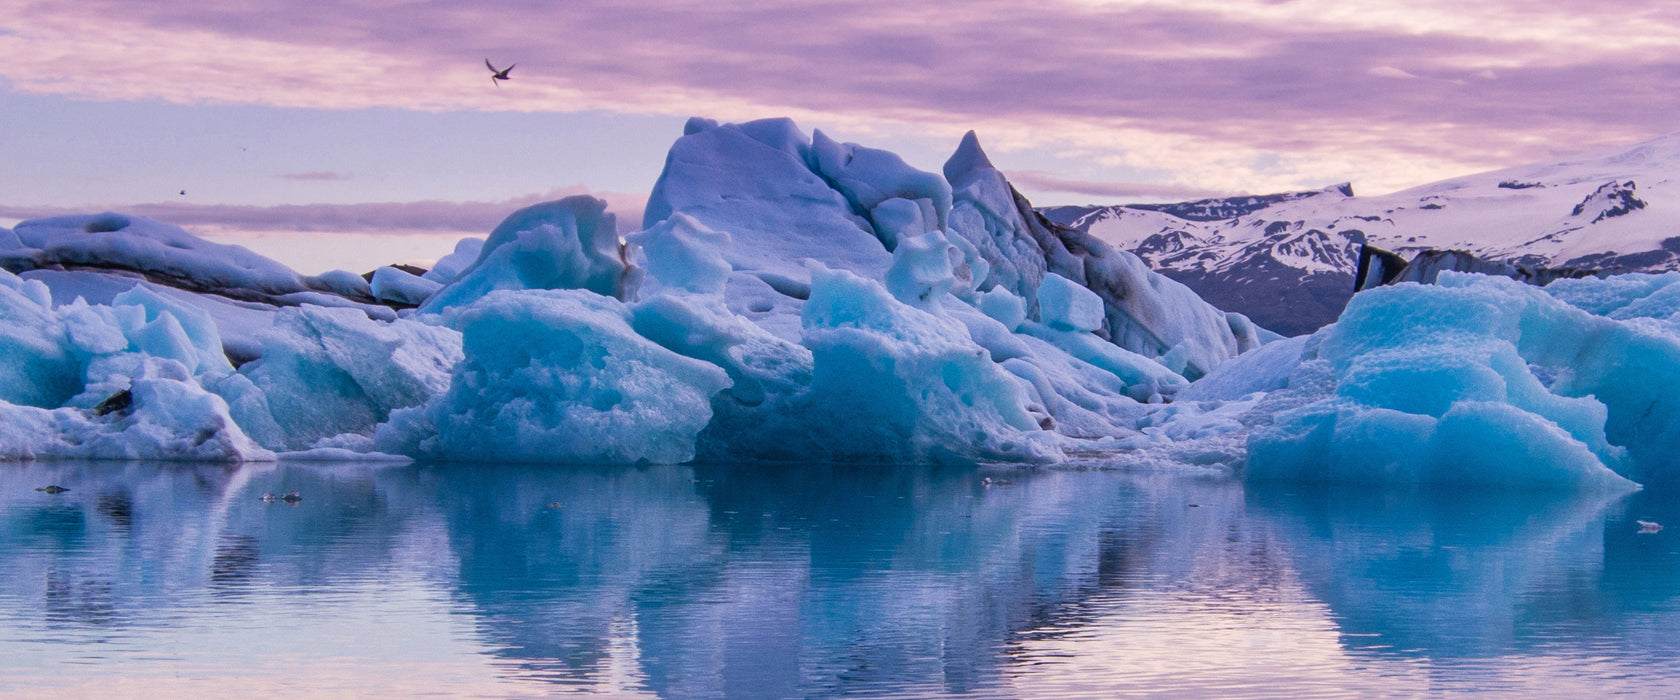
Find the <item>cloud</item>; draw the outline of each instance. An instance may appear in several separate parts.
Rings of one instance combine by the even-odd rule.
[[[378,234],[455,233],[466,235],[486,235],[509,214],[522,207],[577,194],[592,194],[608,202],[608,211],[616,215],[621,233],[639,229],[647,195],[605,192],[591,193],[581,187],[571,187],[494,202],[459,202],[435,201],[261,206],[200,204],[169,202],[105,208],[167,222],[206,235],[234,235],[254,233],[293,232]],[[68,207],[21,207],[0,205],[0,218],[26,219],[92,213],[99,209]]]
[[[1372,190],[1666,132],[1676,128],[1670,96],[1680,91],[1680,4],[1618,0],[1610,12],[1600,2],[1497,0],[1474,4],[1425,0],[1400,8],[1375,0],[1205,0],[889,2],[885,0],[650,2],[511,0],[491,4],[352,1],[327,10],[283,0],[39,0],[0,6],[0,25],[18,28],[0,40],[0,76],[17,90],[93,99],[256,104],[311,108],[558,112],[592,110],[642,114],[706,114],[732,120],[781,114],[867,130],[918,129],[951,137],[973,127],[1002,144],[1059,144],[1111,153],[1123,147],[1137,165],[1171,170],[1177,180],[1267,190],[1355,175]],[[484,58],[519,64],[512,81],[492,89]],[[1461,82],[1497,70],[1499,81]]]
[[[1404,70],[1395,67],[1383,65],[1370,68],[1366,72],[1368,75],[1376,77],[1408,79],[1415,79],[1417,76]]]
[[[1186,186],[1139,183],[1126,183],[1083,181],[1064,179],[1043,172],[1027,170],[1009,172],[1007,176],[1011,183],[1022,190],[1078,194],[1111,198],[1121,198],[1179,200],[1189,200],[1225,196],[1233,193]]]
[[[311,171],[295,173],[283,173],[278,176],[283,179],[298,181],[345,181],[353,178],[353,173],[340,173],[328,171]]]

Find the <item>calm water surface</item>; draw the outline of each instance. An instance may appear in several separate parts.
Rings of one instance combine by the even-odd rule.
[[[848,466],[587,468],[432,465],[389,467],[284,464],[235,468],[147,464],[0,464],[0,695],[21,697],[340,696],[529,697],[572,693],[635,697],[1107,697],[1157,694],[1181,697],[1419,696],[1478,690],[1518,696],[1680,696],[1680,494],[1642,492],[1623,497],[1256,487],[1222,478],[1110,472],[1013,472]],[[259,496],[296,490],[301,504],[263,503]],[[1638,534],[1635,518],[1674,524],[1658,534]],[[56,496],[33,490],[50,483],[72,489]]]

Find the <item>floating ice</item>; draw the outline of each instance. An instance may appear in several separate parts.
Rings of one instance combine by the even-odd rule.
[[[617,238],[616,217],[605,211],[606,203],[584,194],[520,209],[500,223],[485,242],[477,260],[454,281],[430,297],[420,309],[433,314],[449,307],[467,305],[493,291],[533,289],[588,289],[596,293],[623,298],[634,292],[636,279]]]
[[[460,275],[478,259],[485,244],[485,239],[474,237],[460,239],[451,253],[437,260],[430,269],[421,277],[446,285],[458,279]]]
[[[258,434],[258,439],[274,450],[300,450],[312,448],[320,440],[346,433],[369,433],[395,409],[420,405],[448,389],[451,372],[462,357],[461,334],[451,329],[405,320],[378,323],[353,310],[309,306],[279,311],[272,328],[259,335],[262,357],[239,370],[263,395],[267,411],[282,435]]]
[[[832,459],[911,462],[996,460],[1050,461],[1061,457],[1052,433],[1044,432],[1027,407],[1027,397],[1022,384],[992,360],[988,352],[974,343],[962,323],[899,302],[877,283],[842,270],[830,270],[812,267],[813,292],[804,309],[804,343],[814,355],[809,428]]]
[[[55,309],[46,286],[0,270],[0,460],[72,457],[237,461],[273,459],[274,455],[250,440],[230,416],[227,403],[199,383],[229,376],[233,370],[222,354],[213,322],[202,312],[142,288],[117,296],[114,306],[90,306],[80,301]]]
[[[455,365],[447,392],[418,407],[392,411],[389,422],[378,429],[375,444],[381,451],[440,459],[591,463],[682,462],[693,458],[696,435],[710,422],[710,397],[730,384],[725,372],[717,366],[676,354],[640,336],[630,326],[626,307],[615,299],[584,290],[494,291],[468,306],[452,309],[446,319],[463,333],[464,360]]]
[[[378,300],[408,306],[419,306],[444,286],[442,283],[409,273],[396,267],[384,266],[373,271],[369,292]]]
[[[787,119],[723,126],[697,118],[674,145],[645,212],[645,229],[622,242],[601,200],[576,196],[519,210],[482,241],[469,238],[422,276],[385,266],[365,280],[343,271],[307,278],[241,249],[217,248],[170,226],[117,214],[27,222],[15,236],[0,235],[0,259],[89,302],[53,306],[52,290],[35,280],[0,278],[0,318],[16,320],[0,332],[8,405],[87,413],[141,380],[178,381],[181,392],[202,394],[199,425],[229,416],[207,453],[240,460],[279,451],[298,457],[381,451],[418,458],[591,462],[769,459],[946,462],[1063,460],[1068,452],[1225,436],[1242,406],[1167,405],[1195,378],[1261,342],[1263,333],[1239,316],[1223,314],[1129,255],[1042,219],[1010,186],[969,136],[941,174],[914,170],[892,153],[802,133]],[[167,428],[139,451],[184,450],[169,434],[190,424],[152,421]],[[173,290],[119,274],[166,281]],[[417,306],[400,320],[390,307]]]
[[[853,213],[849,201],[809,167],[812,143],[790,119],[771,119],[726,126],[698,118],[688,121],[684,135],[674,143],[644,212],[644,228],[651,228],[675,213],[684,213],[712,229],[729,232],[734,242],[723,254],[737,272],[766,273],[809,284],[801,260],[814,259],[826,265],[878,279],[890,263],[890,257],[865,220]]]
[[[1320,332],[1316,348],[1309,342],[1287,388],[1269,397],[1269,406],[1280,411],[1250,438],[1249,472],[1257,478],[1281,477],[1352,481],[1484,483],[1618,488],[1634,482],[1670,481],[1680,475],[1680,456],[1672,451],[1680,431],[1680,340],[1653,330],[1592,315],[1553,298],[1539,289],[1501,278],[1443,272],[1439,286],[1400,285],[1358,294],[1338,322]]]

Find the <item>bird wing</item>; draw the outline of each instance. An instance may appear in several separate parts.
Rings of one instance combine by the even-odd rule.
[[[507,68],[502,71],[501,70],[501,74],[505,76],[517,65],[515,64],[511,64]]]
[[[485,64],[493,73],[498,71],[497,70],[486,57]]]

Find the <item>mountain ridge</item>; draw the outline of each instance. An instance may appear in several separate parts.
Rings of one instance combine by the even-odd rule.
[[[1356,197],[1346,184],[1314,190],[1169,203],[1046,207],[1045,217],[1138,255],[1155,270],[1188,286],[1218,307],[1247,315],[1262,326],[1289,336],[1309,332],[1335,319],[1352,294],[1361,248],[1369,244],[1410,258],[1425,251],[1464,251],[1485,260],[1530,267],[1599,269],[1609,272],[1656,272],[1680,269],[1680,196],[1680,135],[1680,131],[1622,149],[1468,175],[1374,197]]]

